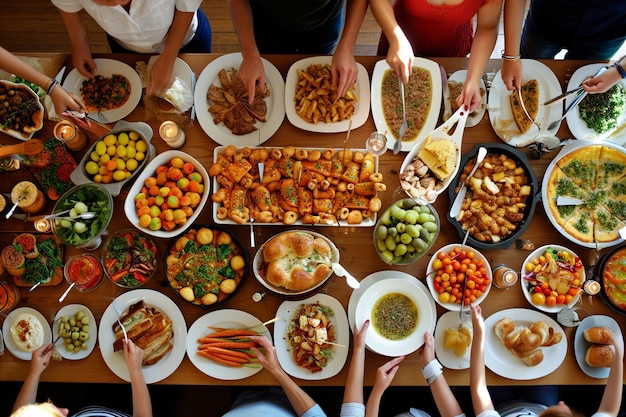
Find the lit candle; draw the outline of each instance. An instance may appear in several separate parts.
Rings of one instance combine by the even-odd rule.
[[[78,129],[75,125],[68,121],[65,120],[58,122],[54,129],[54,136],[59,140],[65,144],[67,148],[71,150],[76,151],[83,149],[87,143],[87,138],[85,134]]]
[[[166,121],[161,124],[159,129],[159,133],[161,137],[170,147],[174,148],[178,148],[182,146],[185,142],[185,136],[184,132],[180,129],[176,123],[172,121]]]
[[[47,232],[51,229],[51,225],[49,221],[43,218],[39,219],[34,222],[34,226],[37,231],[42,233]]]

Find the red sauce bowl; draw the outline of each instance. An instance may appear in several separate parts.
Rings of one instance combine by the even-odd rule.
[[[99,259],[92,255],[88,254],[80,254],[72,257],[65,263],[64,271],[65,279],[70,283],[75,283],[75,287],[82,292],[87,292],[93,290],[101,283],[103,276],[103,269]]]

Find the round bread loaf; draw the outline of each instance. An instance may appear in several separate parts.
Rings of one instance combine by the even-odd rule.
[[[303,291],[313,288],[325,279],[331,274],[331,267],[333,252],[329,243],[324,239],[305,232],[294,231],[283,233],[271,239],[263,247],[263,258],[266,265],[266,280],[273,285],[293,291]]]
[[[16,276],[20,276],[24,274],[25,270],[25,258],[23,254],[16,249],[13,245],[5,246],[0,255],[0,259],[9,274]]]
[[[610,331],[605,327],[596,326],[598,327],[592,327],[584,330],[583,335],[586,340],[591,343],[598,344],[609,344],[611,340],[608,333]]]
[[[587,349],[584,360],[586,364],[592,367],[610,367],[612,363],[613,357],[613,351],[610,346],[601,344],[593,344]]]

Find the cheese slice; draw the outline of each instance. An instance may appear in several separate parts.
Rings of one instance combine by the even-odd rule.
[[[453,173],[456,165],[456,157],[458,150],[454,142],[448,139],[431,140],[429,135],[423,148],[419,151],[418,155],[423,162],[424,162],[437,178],[444,180]]]

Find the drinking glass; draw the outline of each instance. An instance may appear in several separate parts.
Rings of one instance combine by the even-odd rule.
[[[368,151],[374,155],[378,156],[384,154],[387,149],[387,139],[384,133],[375,132],[370,134],[366,141],[366,147]]]

